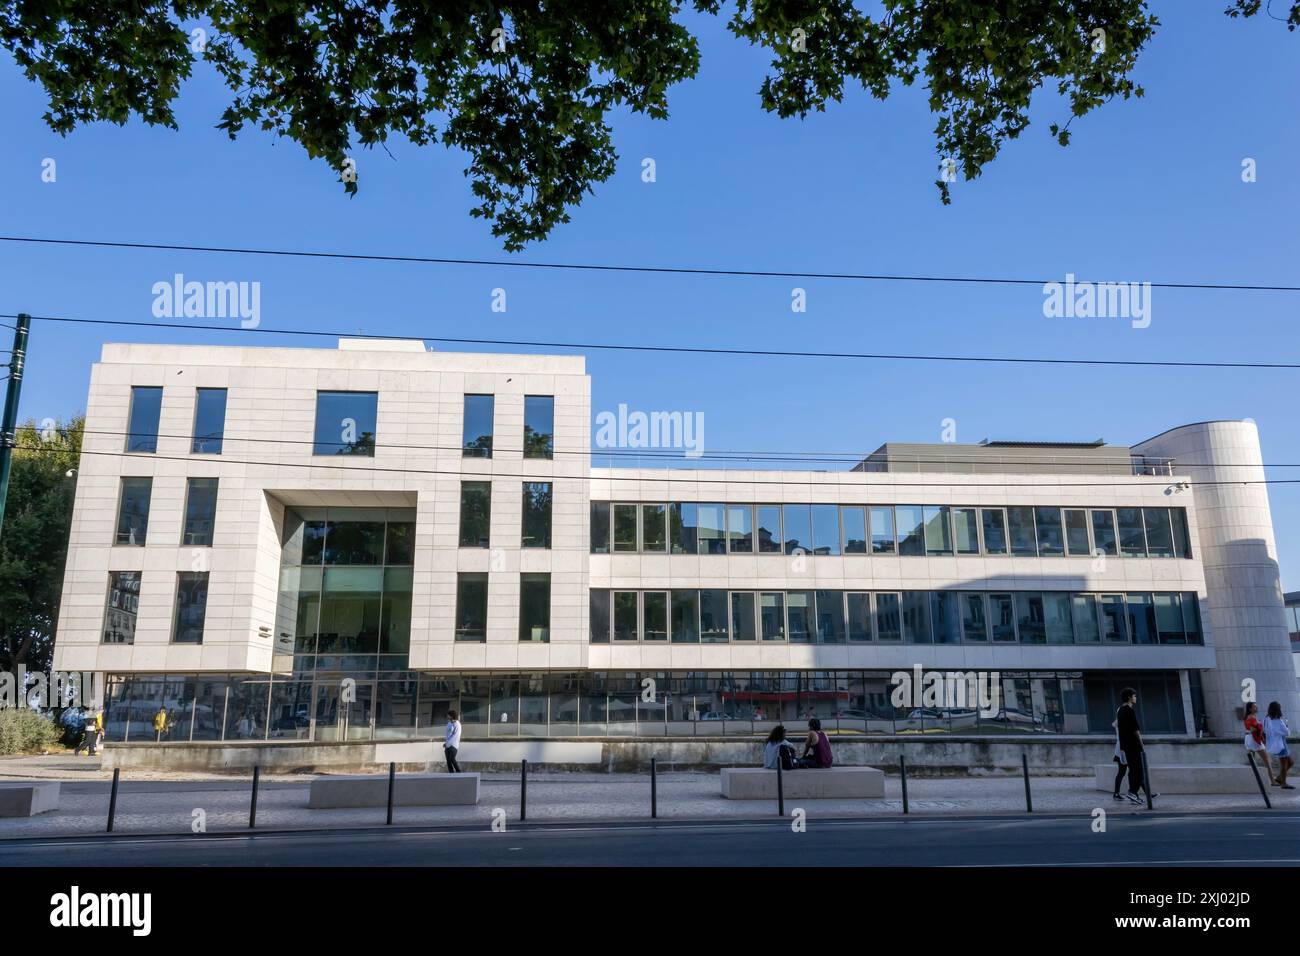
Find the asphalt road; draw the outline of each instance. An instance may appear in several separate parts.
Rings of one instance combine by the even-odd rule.
[[[0,841],[0,859],[4,866],[446,866],[755,866],[973,866],[1300,865],[1300,813],[1262,812],[1110,816],[1105,833],[1093,832],[1091,818],[1083,815],[1026,817],[809,821],[805,832],[794,832],[789,822],[618,824],[510,826],[504,833],[482,828],[406,828],[147,837],[126,835]]]

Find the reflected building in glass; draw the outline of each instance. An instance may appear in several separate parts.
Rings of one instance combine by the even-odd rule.
[[[419,343],[341,340],[337,349],[108,345],[93,370],[54,667],[100,674],[110,741],[149,741],[159,707],[173,713],[169,742],[428,739],[440,736],[449,708],[461,712],[467,738],[748,736],[816,716],[836,734],[1109,734],[1120,689],[1135,686],[1148,734],[1236,733],[1232,687],[1251,676],[1261,698],[1300,708],[1264,486],[1230,487],[1260,455],[1253,424],[1224,421],[1176,428],[1133,448],[1090,443],[887,444],[843,472],[622,467],[592,452],[590,382],[583,357],[431,353]],[[897,673],[992,674],[998,702],[983,712],[970,701],[898,701]]]

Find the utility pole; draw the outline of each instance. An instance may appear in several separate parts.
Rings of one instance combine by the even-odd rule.
[[[30,314],[18,314],[11,357],[2,422],[0,422],[0,531],[2,531],[11,470],[12,452],[16,442],[17,417],[30,321]]]

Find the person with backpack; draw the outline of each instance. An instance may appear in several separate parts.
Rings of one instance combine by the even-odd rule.
[[[1287,782],[1287,775],[1294,762],[1289,750],[1287,739],[1289,735],[1289,727],[1282,713],[1279,701],[1271,701],[1268,707],[1267,715],[1263,722],[1268,753],[1277,759],[1279,770],[1274,784],[1284,789],[1296,789]]]
[[[833,761],[831,749],[828,738],[821,728],[821,721],[814,717],[808,720],[809,731],[806,739],[804,752],[797,763],[798,768],[831,768]]]
[[[763,767],[767,769],[777,769],[790,770],[795,769],[796,759],[794,753],[794,745],[786,739],[786,732],[783,724],[777,724],[770,733],[764,748]]]

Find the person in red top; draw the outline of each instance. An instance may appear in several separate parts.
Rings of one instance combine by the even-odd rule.
[[[1247,750],[1261,756],[1265,764],[1266,770],[1272,782],[1277,783],[1277,779],[1273,771],[1270,756],[1265,745],[1265,734],[1263,726],[1257,716],[1258,707],[1256,702],[1248,702],[1245,706],[1244,726],[1246,731],[1244,742]]]

